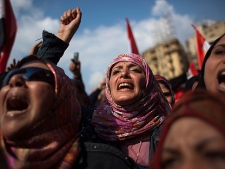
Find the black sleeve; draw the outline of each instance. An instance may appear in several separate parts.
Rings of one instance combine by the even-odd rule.
[[[42,35],[43,39],[43,40],[42,44],[37,53],[38,56],[42,58],[50,61],[57,65],[57,64],[62,56],[69,45],[65,42],[57,37],[53,34],[46,31],[43,31]]]

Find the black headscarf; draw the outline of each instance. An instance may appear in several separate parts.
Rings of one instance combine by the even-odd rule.
[[[211,53],[215,46],[225,34],[225,33],[222,35],[213,42],[206,54],[204,58],[204,61],[203,62],[201,71],[200,76],[201,77],[198,84],[196,88],[201,88],[206,89],[205,85],[204,78],[205,65],[207,61],[211,54]]]

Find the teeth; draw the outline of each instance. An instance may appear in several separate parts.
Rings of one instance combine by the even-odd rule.
[[[119,86],[119,88],[124,87],[130,87],[128,88],[132,87],[127,83],[121,83]]]
[[[225,83],[220,83],[220,87],[225,88]]]
[[[221,74],[221,75],[225,75],[225,71],[224,70]]]

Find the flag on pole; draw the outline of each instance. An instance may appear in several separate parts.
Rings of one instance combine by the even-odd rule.
[[[201,69],[203,61],[204,60],[205,54],[209,48],[210,46],[210,45],[200,33],[194,25],[192,25],[195,30],[196,34],[196,43],[198,58],[199,68]]]
[[[10,54],[15,38],[17,29],[17,25],[15,17],[13,11],[10,1],[11,0],[0,0],[0,73],[5,71]]]
[[[192,61],[189,66],[188,72],[189,74],[188,78],[187,76],[188,79],[194,76],[197,76],[199,74],[197,70],[193,61]]]
[[[127,32],[129,43],[129,48],[130,52],[137,54],[139,54],[138,49],[136,45],[135,40],[133,35],[132,30],[129,23],[129,21],[126,17]]]

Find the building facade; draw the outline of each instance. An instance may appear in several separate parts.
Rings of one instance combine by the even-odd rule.
[[[189,64],[192,60],[194,62],[197,69],[199,69],[197,54],[196,45],[196,38],[195,33],[194,35],[186,40],[186,44],[187,50],[186,52],[180,42],[176,39],[174,38],[166,41],[162,43],[158,44],[152,48],[148,49],[142,53],[143,58],[144,58],[151,68],[154,74],[158,74],[163,76],[169,80],[176,78],[188,72]],[[225,32],[225,20],[213,23],[204,23],[198,26],[197,27],[198,30],[206,40],[210,43],[211,43]]]
[[[187,72],[188,68],[188,61],[186,52],[185,52],[183,47],[180,42],[176,39],[172,39],[160,44],[158,44],[154,47],[143,52],[142,55],[152,70],[154,74],[158,74],[163,76],[169,80],[170,80],[179,76]]]

